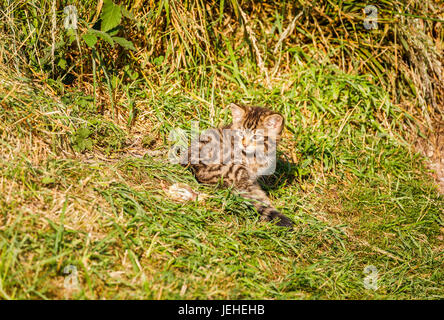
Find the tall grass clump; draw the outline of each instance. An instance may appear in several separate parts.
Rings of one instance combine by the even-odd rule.
[[[2,61],[24,72],[40,74],[45,73],[52,79],[80,85],[83,80],[94,81],[90,78],[97,74],[103,83],[110,82],[113,76],[122,81],[132,81],[134,77],[142,78],[151,85],[158,85],[163,81],[179,82],[186,87],[200,87],[217,81],[220,86],[236,85],[248,86],[257,81],[268,87],[278,78],[288,72],[296,51],[300,50],[319,59],[326,55],[344,71],[359,74],[366,73],[373,75],[373,81],[390,92],[392,101],[405,107],[409,112],[429,121],[435,117],[442,118],[443,91],[442,72],[443,10],[439,3],[428,1],[383,1],[376,4],[378,11],[378,29],[368,31],[363,24],[366,17],[363,9],[373,2],[333,1],[286,1],[270,4],[266,2],[242,1],[118,1],[119,7],[110,1],[72,1],[78,12],[78,28],[75,33],[64,29],[63,24],[66,16],[61,5],[53,1],[3,1],[4,9],[0,20],[3,40]],[[246,67],[254,72],[239,72]],[[113,5],[119,9],[112,12]]]

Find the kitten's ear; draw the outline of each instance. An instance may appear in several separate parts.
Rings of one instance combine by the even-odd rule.
[[[232,103],[229,106],[231,110],[233,121],[233,123],[239,123],[243,118],[245,114],[245,112],[244,108],[236,104]]]
[[[277,133],[280,132],[283,126],[284,120],[282,116],[278,114],[272,114],[274,115],[270,115],[265,118],[264,123],[265,127],[270,130]]]

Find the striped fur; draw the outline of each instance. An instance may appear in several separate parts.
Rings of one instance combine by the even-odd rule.
[[[284,124],[284,118],[278,113],[265,108],[230,104],[233,117],[233,122],[229,125],[222,128],[208,130],[200,135],[198,139],[194,141],[188,151],[188,158],[185,164],[189,166],[198,181],[205,184],[215,184],[220,182],[227,187],[233,186],[243,197],[252,200],[255,207],[261,216],[261,220],[268,221],[273,221],[280,226],[291,227],[294,222],[274,208],[266,194],[261,188],[257,180],[268,168],[272,168],[273,163],[276,159],[275,153],[276,147],[280,139]],[[260,148],[264,151],[265,157],[250,156],[255,152],[261,155]],[[267,157],[267,151],[272,155]]]

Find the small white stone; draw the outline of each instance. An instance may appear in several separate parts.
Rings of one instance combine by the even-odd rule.
[[[185,184],[181,183],[178,183],[171,185],[168,190],[168,193],[171,198],[175,200],[183,202],[188,201],[193,201],[197,198],[198,194],[197,193],[193,191],[191,187]]]

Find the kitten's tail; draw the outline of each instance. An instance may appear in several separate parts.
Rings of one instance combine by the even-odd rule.
[[[289,218],[283,214],[273,207],[271,206],[266,206],[260,203],[259,204],[255,204],[255,206],[258,212],[261,216],[261,219],[265,221],[269,221],[273,222],[276,221],[276,225],[291,228],[294,224],[294,222]]]
[[[254,200],[254,205],[256,209],[261,216],[261,220],[266,221],[276,222],[276,225],[291,228],[294,224],[294,222],[271,205],[271,203],[266,194],[261,188],[257,182],[255,182],[245,187],[240,190],[241,195],[246,198]]]

